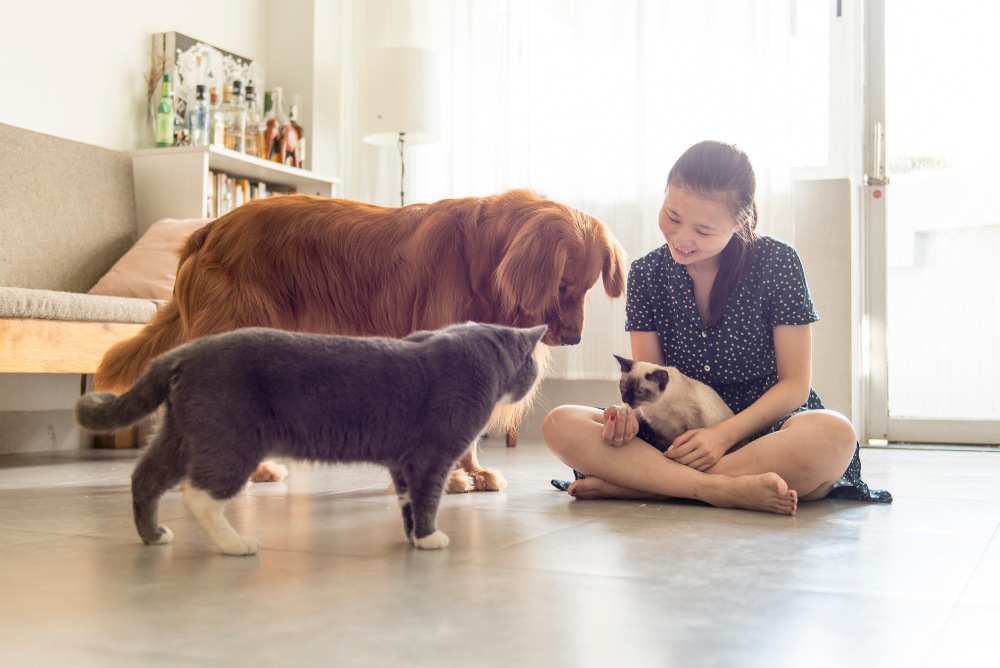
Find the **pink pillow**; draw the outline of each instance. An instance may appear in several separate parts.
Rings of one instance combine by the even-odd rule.
[[[178,261],[178,252],[190,234],[210,221],[205,219],[186,219],[182,220],[164,219],[153,224],[127,253],[89,290],[89,294],[167,300],[172,296]]]

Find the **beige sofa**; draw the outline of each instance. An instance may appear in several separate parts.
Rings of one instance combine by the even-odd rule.
[[[109,346],[136,333],[154,315],[159,301],[146,299],[85,294],[138,240],[131,157],[126,154],[0,124],[0,374],[92,374]],[[17,385],[8,376],[3,387],[12,396]],[[9,432],[3,420],[0,415],[0,431]]]

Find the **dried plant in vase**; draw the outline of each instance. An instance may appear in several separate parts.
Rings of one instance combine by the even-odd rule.
[[[156,105],[157,107],[160,95],[162,78],[164,73],[164,59],[162,54],[153,52],[151,55],[151,61],[150,68],[144,76],[147,87],[147,121],[153,126],[155,132]]]

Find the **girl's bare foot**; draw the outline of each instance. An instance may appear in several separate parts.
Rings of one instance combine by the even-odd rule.
[[[789,515],[795,515],[798,501],[797,492],[789,489],[787,483],[775,473],[731,477],[723,476],[715,480],[719,485],[704,490],[704,501],[719,507],[738,508]]]
[[[717,507],[745,509],[788,515],[796,515],[798,498],[796,490],[789,490],[787,483],[775,473],[731,477],[723,475],[711,475],[712,483],[698,490],[693,497]],[[665,499],[670,497],[649,493],[615,484],[592,476],[573,481],[567,490],[569,494],[580,500],[599,499]]]

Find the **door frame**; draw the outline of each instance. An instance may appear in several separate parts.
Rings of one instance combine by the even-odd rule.
[[[945,445],[1000,445],[1000,420],[933,419],[892,417],[889,412],[888,394],[887,251],[887,208],[891,206],[890,175],[886,173],[886,115],[885,0],[867,0],[865,28],[865,137],[864,141],[865,171],[863,189],[864,242],[865,302],[862,330],[866,386],[863,393],[866,398],[865,424],[867,440],[876,442],[929,443]]]

